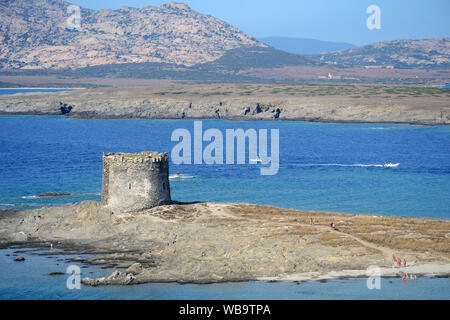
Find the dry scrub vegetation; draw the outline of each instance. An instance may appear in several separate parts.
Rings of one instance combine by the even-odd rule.
[[[172,85],[165,88],[162,92],[160,87],[152,92],[155,96],[177,97],[221,97],[225,98],[246,96],[283,97],[308,97],[339,96],[355,98],[398,98],[421,97],[450,97],[450,90],[445,88],[425,87],[395,86],[367,85],[348,85],[326,84],[243,84],[222,84],[220,85]]]
[[[277,221],[281,225],[290,225],[295,226],[290,233],[295,230],[302,234],[317,234],[320,230],[309,226],[310,218],[313,218],[315,225],[330,228],[330,223],[335,222],[340,233],[322,233],[320,240],[325,245],[338,246],[355,244],[352,240],[338,235],[342,233],[354,236],[360,239],[381,247],[391,248],[393,250],[411,250],[418,253],[429,252],[437,256],[450,254],[450,221],[446,221],[430,219],[394,217],[367,215],[358,215],[318,212],[303,212],[292,210],[243,204],[232,207],[233,212],[243,217],[259,220],[271,219],[271,222]]]

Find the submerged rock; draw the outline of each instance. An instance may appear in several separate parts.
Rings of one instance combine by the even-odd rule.
[[[47,192],[45,193],[41,193],[36,195],[37,198],[57,197],[61,197],[75,195],[71,193],[65,193],[51,192]]]

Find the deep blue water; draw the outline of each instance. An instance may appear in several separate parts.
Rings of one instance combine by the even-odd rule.
[[[20,93],[40,92],[54,92],[69,91],[73,89],[52,89],[40,88],[36,89],[28,88],[23,89],[11,88],[0,88],[0,95],[4,95]]]
[[[388,215],[426,217],[450,219],[450,128],[446,126],[431,127],[394,124],[326,124],[295,122],[234,122],[219,120],[203,121],[204,130],[215,127],[224,133],[227,128],[280,129],[280,171],[275,176],[260,176],[259,165],[171,165],[171,173],[181,173],[192,179],[171,180],[172,198],[181,201],[247,202],[307,210],[322,210],[355,213],[372,213]],[[193,132],[193,121],[137,120],[74,120],[64,117],[18,117],[0,116],[0,209],[27,209],[47,205],[63,205],[88,199],[99,200],[101,190],[102,152],[134,152],[149,150],[169,153],[176,143],[169,141],[173,129],[185,128]],[[65,287],[66,276],[52,277],[42,275],[54,271],[63,271],[68,263],[36,255],[28,255],[24,263],[13,262],[10,250],[0,250],[0,299],[78,299],[352,299],[450,299],[449,279],[421,278],[416,282],[403,283],[400,279],[383,279],[382,290],[367,290],[364,279],[335,280],[326,282],[286,283],[253,282],[206,285],[149,284],[130,287],[85,288],[71,291]],[[53,199],[37,199],[32,196],[43,192],[69,192],[77,195]],[[82,271],[96,275],[108,274],[112,270],[103,270],[92,266]],[[401,164],[398,168],[384,168],[380,165],[388,161]]]
[[[296,122],[235,122],[220,120],[203,121],[203,129],[216,128],[224,133],[227,128],[280,129],[280,172],[273,176],[261,176],[259,165],[171,165],[171,173],[181,173],[195,178],[171,181],[172,198],[180,201],[250,202],[306,210],[322,210],[355,213],[372,213],[388,215],[428,217],[448,219],[450,214],[450,126],[427,127],[423,126],[384,124],[327,124]],[[176,144],[170,140],[172,131],[178,128],[185,128],[193,132],[193,121],[145,120],[74,120],[64,117],[17,117],[1,116],[0,124],[0,209],[15,209],[30,208],[50,204],[62,204],[90,199],[99,201],[101,189],[102,152],[155,150],[169,153]],[[43,192],[70,192],[78,195],[54,199],[36,199],[32,196]],[[388,161],[401,164],[398,168],[384,168],[380,165]]]

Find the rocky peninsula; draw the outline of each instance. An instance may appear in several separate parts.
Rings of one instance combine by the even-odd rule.
[[[400,276],[406,273],[447,277],[450,273],[450,221],[370,215],[356,215],[321,212],[308,212],[246,204],[193,203],[187,204],[172,204],[132,213],[120,214],[97,202],[87,201],[73,206],[43,208],[30,211],[1,211],[0,216],[0,243],[3,247],[13,245],[26,248],[37,246],[51,246],[73,252],[96,254],[74,261],[113,265],[117,270],[107,277],[96,279],[83,278],[82,282],[87,285],[129,285],[150,282],[208,283],[231,281],[265,280],[272,281],[286,280],[291,281],[314,280],[348,277],[365,277],[368,266],[375,265],[381,268],[382,276]],[[398,267],[393,260],[393,255],[402,259],[402,266]],[[337,230],[330,227],[331,221],[336,224]],[[408,263],[404,267],[403,258]]]
[[[431,125],[450,124],[450,89],[443,89],[428,87],[396,87],[365,85],[297,85],[275,84],[186,84],[176,83],[150,87],[81,89],[72,91],[48,93],[28,93],[0,96],[0,115],[64,115],[79,119],[217,119],[240,120],[293,120],[323,122],[351,122],[406,123]]]

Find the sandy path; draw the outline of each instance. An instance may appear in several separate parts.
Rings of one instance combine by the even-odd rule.
[[[379,251],[384,254],[387,261],[391,260],[392,259],[392,255],[395,250],[390,248],[384,247],[377,245],[373,244],[362,239],[347,233],[345,233],[341,231],[327,230],[330,232],[336,232],[339,234],[343,235],[352,239],[362,244],[363,246],[371,248],[376,250]],[[318,226],[323,230],[327,229],[327,227],[322,226]]]

